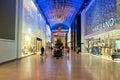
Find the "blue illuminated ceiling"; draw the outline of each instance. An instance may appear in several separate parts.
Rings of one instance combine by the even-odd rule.
[[[67,26],[68,29],[71,24],[75,16],[78,12],[81,6],[84,1],[85,0],[35,0],[35,2],[40,10],[40,12],[41,10],[43,14],[46,19],[46,20],[50,26],[52,30],[53,28],[54,30],[56,23],[58,26],[59,22],[61,25],[61,23]]]

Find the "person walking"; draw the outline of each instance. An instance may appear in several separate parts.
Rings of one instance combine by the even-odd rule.
[[[68,56],[69,55],[70,49],[68,46],[67,51]]]
[[[44,47],[42,45],[41,50],[41,54],[43,57],[44,51]]]
[[[50,50],[51,48],[51,55],[53,51],[53,47],[51,45]]]

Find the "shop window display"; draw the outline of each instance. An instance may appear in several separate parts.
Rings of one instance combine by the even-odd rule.
[[[86,51],[95,55],[109,56],[110,56],[114,53],[115,47],[115,39],[105,38],[99,39],[101,38],[93,38],[95,39],[90,39],[86,40]],[[119,43],[119,45],[120,45],[120,44]]]
[[[120,40],[116,40],[115,43],[115,48],[113,54],[111,56],[113,61],[115,59],[120,59]]]
[[[23,56],[26,55],[28,55],[36,52],[36,38],[32,36],[25,34],[23,34],[22,39],[22,52]]]
[[[114,36],[117,34],[113,32],[115,31],[111,31],[115,29],[116,13],[116,0],[95,0],[92,4],[86,11],[86,15],[85,19],[86,17],[85,24],[85,30],[84,28],[85,33],[84,34],[87,41],[88,39],[88,43],[86,43],[86,47],[90,52],[91,53],[97,55],[107,56],[111,56],[114,52],[115,48],[115,40],[117,39],[112,37],[114,33]]]
[[[117,52],[119,52],[120,54],[120,40],[116,40],[116,48]]]

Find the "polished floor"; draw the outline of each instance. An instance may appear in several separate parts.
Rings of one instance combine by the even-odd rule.
[[[63,57],[58,59],[54,58],[50,55],[44,56],[43,57],[39,55],[38,54],[27,57],[20,60],[15,61],[8,63],[0,65],[0,80],[120,80],[120,63],[118,63],[108,60],[103,59],[99,57],[93,56],[89,54],[85,53],[77,54],[72,53],[72,55],[68,56],[64,55]]]

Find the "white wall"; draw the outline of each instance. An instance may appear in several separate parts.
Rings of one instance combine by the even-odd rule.
[[[1,63],[11,60],[16,59],[17,55],[16,50],[16,36],[15,38],[16,30],[15,32],[16,26],[15,27],[16,21],[16,14],[15,16],[16,12],[16,4],[17,0],[11,0],[13,1],[7,0],[0,0],[0,8],[2,11],[0,15],[0,21],[2,21],[2,25],[0,22],[0,29],[1,27],[0,36],[4,36],[2,37],[0,37],[0,63]]]
[[[15,41],[13,40],[0,40],[0,63],[14,59],[16,59],[15,46]]]
[[[84,41],[84,34],[85,22],[85,10],[83,10],[81,14],[81,43],[84,43],[82,44],[81,45],[81,52],[85,52],[84,45],[85,44]]]
[[[71,27],[69,27],[69,29],[67,37],[68,38],[67,41],[68,43],[71,42]]]

